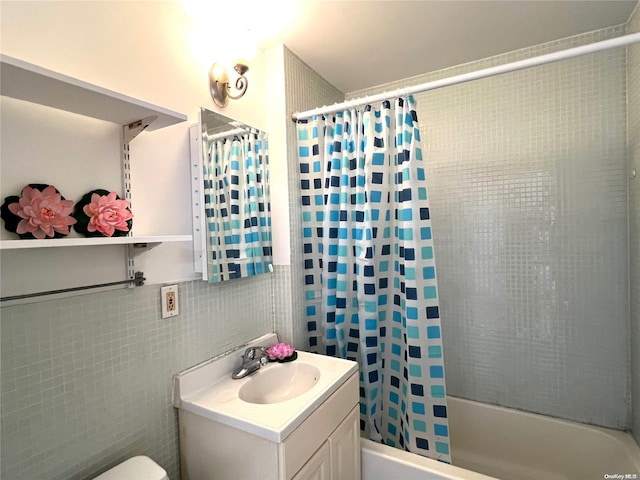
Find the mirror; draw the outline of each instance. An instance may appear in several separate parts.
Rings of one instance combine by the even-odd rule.
[[[201,272],[203,280],[213,283],[272,272],[271,211],[270,207],[268,133],[201,107],[199,125],[191,127],[191,140],[194,241],[194,264],[197,272]]]

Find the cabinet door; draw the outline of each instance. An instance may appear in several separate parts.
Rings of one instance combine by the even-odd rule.
[[[359,413],[358,407],[355,407],[337,428],[328,439],[330,449],[331,461],[331,476],[332,480],[360,480],[361,476]]]
[[[331,461],[330,450],[328,442],[325,442],[320,448],[309,460],[293,478],[292,480],[331,480]]]

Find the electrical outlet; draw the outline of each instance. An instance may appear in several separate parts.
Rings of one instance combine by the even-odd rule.
[[[179,308],[178,289],[177,285],[172,285],[168,286],[161,287],[161,296],[162,318],[168,318],[173,317],[179,315]]]

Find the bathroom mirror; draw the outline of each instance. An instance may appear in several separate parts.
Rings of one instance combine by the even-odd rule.
[[[201,107],[199,123],[190,128],[191,139],[194,246],[194,268],[201,273],[203,280],[213,283],[273,272],[269,180],[268,134],[263,131]]]

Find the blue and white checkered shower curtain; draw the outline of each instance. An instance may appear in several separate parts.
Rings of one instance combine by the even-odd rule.
[[[206,252],[209,284],[230,279],[251,276],[272,271],[272,239],[270,213],[270,201],[268,159],[268,140],[262,132],[247,132],[217,139],[205,141],[206,154],[203,169],[207,239]]]
[[[414,99],[410,97],[359,110],[346,110],[328,118],[320,117],[298,121],[297,132],[301,176],[306,313],[311,349],[320,353],[358,361],[360,366],[361,430],[371,439],[450,463],[450,455],[441,332],[428,196]]]

